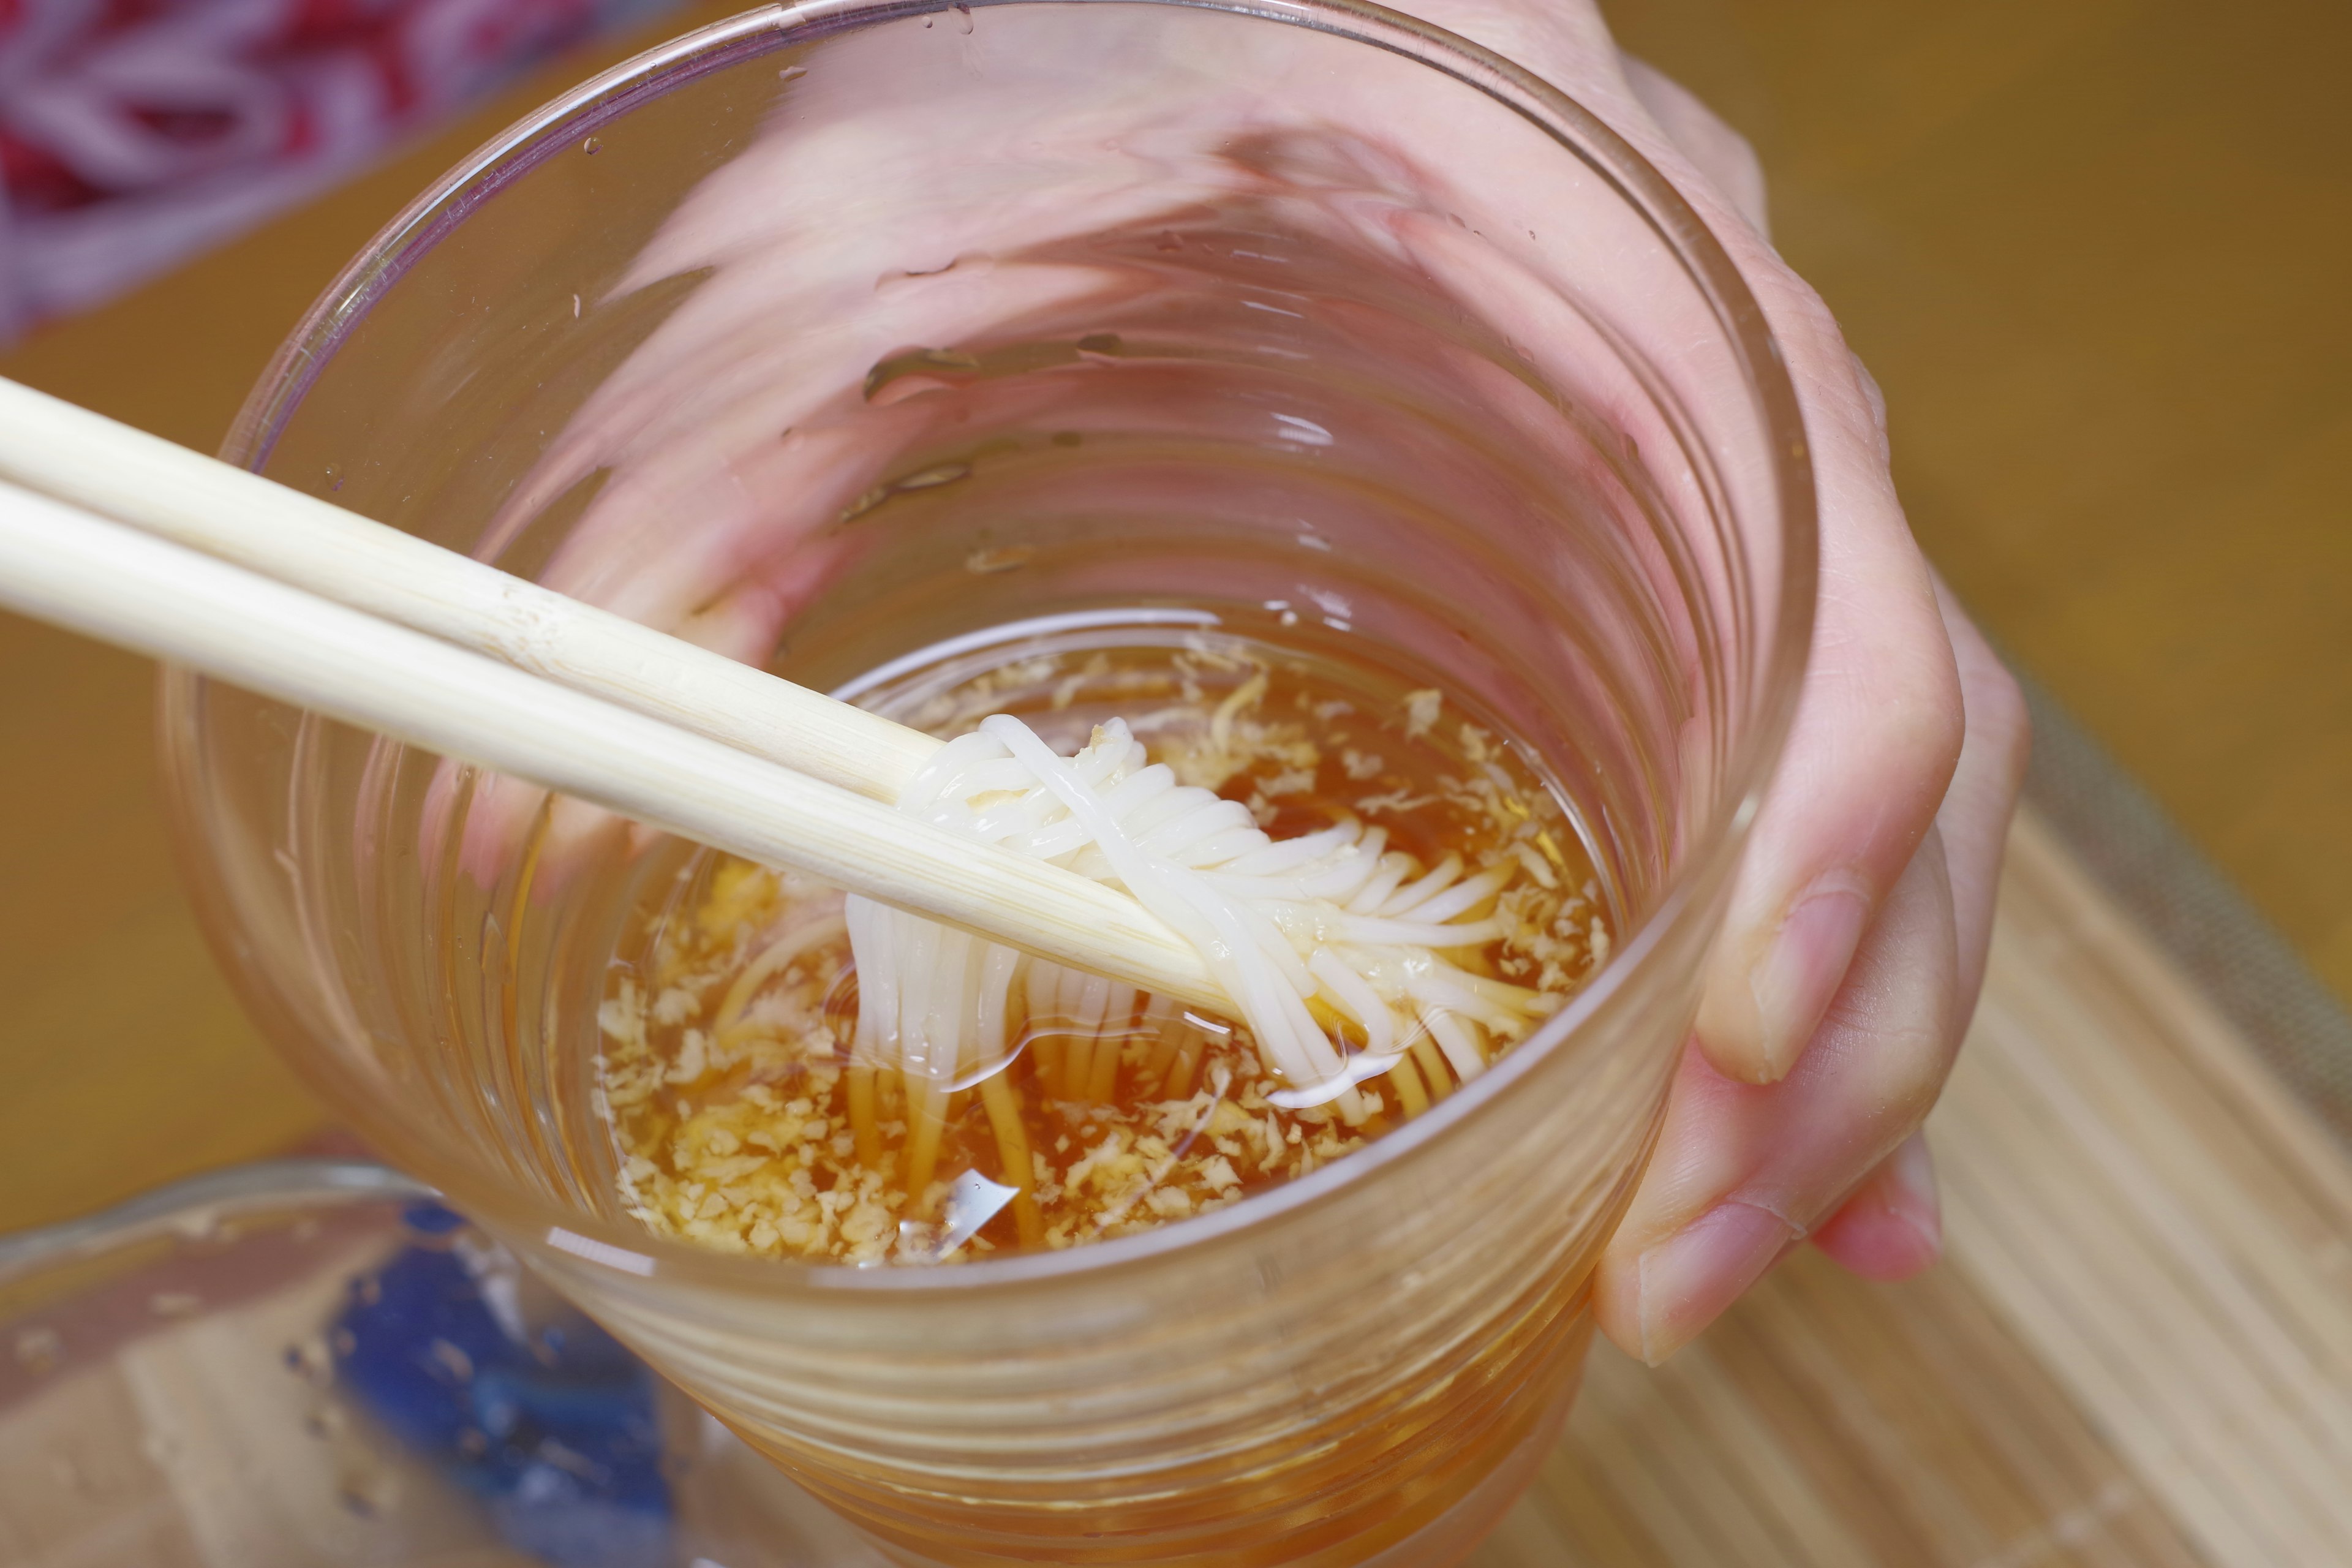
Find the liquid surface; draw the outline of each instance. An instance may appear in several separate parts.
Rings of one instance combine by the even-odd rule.
[[[802,877],[705,852],[646,908],[611,971],[597,1070],[626,1207],[655,1231],[727,1251],[861,1263],[941,1261],[1000,1250],[1068,1247],[1204,1214],[1328,1163],[1429,1109],[1517,1039],[1461,1018],[1420,1032],[1394,1068],[1368,1081],[1353,1117],[1330,1105],[1285,1110],[1267,1098],[1282,1087],[1243,1026],[1114,983],[1037,964],[1013,986],[1015,1048],[1003,1067],[955,1088],[942,1126],[923,1133],[898,1074],[852,1054],[858,992],[838,893]],[[1386,831],[1381,877],[1392,894],[1437,872],[1440,885],[1500,884],[1465,912],[1504,916],[1505,935],[1445,955],[1468,973],[1543,994],[1538,1016],[1583,986],[1611,942],[1588,860],[1567,811],[1524,755],[1442,693],[1391,672],[1254,637],[1137,627],[1037,637],[940,659],[881,683],[862,700],[941,737],[965,732],[988,713],[1013,712],[1066,755],[1116,714],[1182,780],[1240,802],[1277,839],[1325,828],[1348,813]],[[1347,1019],[1319,1019],[1353,1047]]]

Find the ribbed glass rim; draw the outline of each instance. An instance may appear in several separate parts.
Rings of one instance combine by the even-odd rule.
[[[676,37],[603,72],[526,116],[462,161],[394,217],[322,293],[281,346],[245,403],[221,451],[226,460],[257,470],[341,342],[418,260],[487,200],[583,136],[693,79],[747,59],[890,21],[1002,6],[1162,5],[1305,28],[1399,55],[1475,89],[1528,121],[1609,184],[1662,239],[1706,300],[1743,369],[1769,444],[1781,550],[1780,592],[1759,637],[1752,720],[1727,771],[1727,787],[1654,910],[1592,983],[1536,1034],[1443,1103],[1344,1159],[1205,1217],[1062,1250],[974,1259],[943,1268],[872,1268],[731,1257],[588,1215],[471,1177],[445,1184],[450,1201],[473,1218],[541,1238],[581,1265],[638,1279],[657,1274],[728,1292],[824,1299],[1013,1290],[1128,1271],[1178,1253],[1195,1252],[1326,1200],[1475,1121],[1649,968],[1667,936],[1702,915],[1690,898],[1694,885],[1729,869],[1772,775],[1791,721],[1809,650],[1817,588],[1817,507],[1810,449],[1798,397],[1762,308],[1724,248],[1672,183],[1598,116],[1531,72],[1456,34],[1361,0],[813,0],[761,7]]]

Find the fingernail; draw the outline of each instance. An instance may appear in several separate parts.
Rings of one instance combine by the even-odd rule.
[[[1769,1211],[1737,1200],[1721,1203],[1665,1240],[1643,1253],[1638,1264],[1642,1359],[1654,1366],[1703,1329],[1768,1268],[1777,1256],[1798,1234],[1795,1228]]]
[[[1885,1198],[1888,1212],[1918,1233],[1931,1258],[1941,1253],[1941,1208],[1932,1154],[1924,1133],[1916,1131],[1898,1149],[1889,1162]]]
[[[1750,976],[1750,988],[1757,1006],[1759,1041],[1768,1081],[1776,1081],[1792,1068],[1850,964],[1860,941],[1868,913],[1867,902],[1858,892],[1841,887],[1811,893],[1796,904]]]

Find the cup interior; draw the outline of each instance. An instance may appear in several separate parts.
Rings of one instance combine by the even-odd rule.
[[[1001,1561],[1094,1561],[1077,1545],[1041,1557],[1053,1498],[1091,1498],[1146,1541],[1185,1532],[1136,1498],[1175,1474],[1221,1498],[1218,1525],[1289,1542],[1309,1516],[1264,1490],[1337,1428],[1447,1481],[1382,1500],[1360,1468],[1319,1479],[1335,1564],[1401,1520],[1434,1518],[1542,1421],[1572,1373],[1581,1283],[1647,1150],[1744,828],[1785,732],[1811,621],[1813,493],[1795,400],[1759,310],[1719,246],[1665,181],[1580,106],[1464,41],[1369,6],[1108,0],[933,6],[866,0],[756,11],[666,45],[551,104],[479,152],[396,219],[318,303],[248,401],[225,455],[277,479],[816,688],[874,698],[1035,637],[1151,644],[1212,633],[1393,668],[1444,691],[1549,780],[1583,836],[1619,940],[1597,982],[1482,1079],[1365,1152],[1213,1217],[1065,1253],[927,1270],[848,1270],[723,1258],[654,1239],[617,1211],[593,1078],[605,974],[626,914],[695,852],[555,805],[561,856],[532,869],[520,847],[545,806],[534,791],[179,672],[166,679],[164,747],[189,865],[209,927],[252,1005],[312,1080],[389,1155],[431,1179],[819,1493],[895,1541],[998,1540]],[[1170,1313],[1184,1289],[1244,1303],[1264,1354],[1233,1362],[1234,1325]],[[961,1355],[904,1385],[907,1343]],[[1083,1386],[1124,1412],[1104,1426],[1069,1414]],[[1192,1537],[1150,1561],[1242,1561]],[[1427,1270],[1443,1288],[1410,1300],[1378,1285]],[[1025,1435],[971,1460],[980,1429]],[[1433,1426],[1381,1425],[1416,1398]],[[1473,1364],[1506,1394],[1464,1394]]]

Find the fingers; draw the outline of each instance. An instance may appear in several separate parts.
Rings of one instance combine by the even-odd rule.
[[[1931,1265],[1940,1254],[1941,1216],[1932,1157],[1924,1131],[1914,1131],[1811,1237],[1812,1242],[1847,1269],[1868,1279],[1891,1282],[1911,1278]]]
[[[1908,532],[1887,471],[1882,403],[1823,305],[1741,216],[1745,160],[1726,153],[1736,138],[1687,94],[1594,37],[1589,5],[1530,7],[1519,0],[1432,0],[1423,12],[1526,63],[1613,121],[1686,195],[1731,254],[1770,321],[1804,412],[1820,507],[1820,589],[1810,669],[1779,774],[1760,812],[1708,972],[1698,1018],[1698,1041],[1719,1071],[1750,1082],[1772,1082],[1790,1070],[1842,981],[1864,936],[1935,820],[1963,743],[1963,705],[1953,653],[1929,574]]]
[[[1965,727],[1959,678],[1931,576],[1912,540],[1887,473],[1883,400],[1821,302],[1762,239],[1762,180],[1750,148],[1687,92],[1638,61],[1625,59],[1622,80],[1646,125],[1628,122],[1624,130],[1684,189],[1730,251],[1769,316],[1804,411],[1821,514],[1819,593],[1810,669],[1779,774],[1759,817],[1708,973],[1698,1020],[1698,1040],[1718,1070],[1750,1082],[1769,1082],[1789,1072],[1822,1015],[1879,908],[1933,823],[1959,754]],[[1608,83],[1574,81],[1570,90],[1591,86],[1605,110]]]
[[[1772,1081],[1789,1071],[1827,1007],[1874,918],[1927,831],[1952,777],[1964,733],[1957,669],[1922,566],[1907,542],[1874,528],[1836,546],[1824,540],[1823,589],[1811,668],[1780,769],[1753,832],[1721,937],[1711,957],[1697,1026],[1701,1044],[1719,1069],[1750,1081]]]
[[[1635,59],[1623,60],[1625,86],[1651,124],[1624,127],[1715,226],[1769,317],[1805,414],[1820,510],[1820,587],[1810,669],[1781,766],[1755,828],[1707,977],[1697,1025],[1700,1045],[1720,1071],[1748,1081],[1769,1082],[1789,1072],[1830,1003],[1865,931],[1935,819],[1958,759],[1965,730],[1958,675],[1931,577],[1910,536],[1887,471],[1883,400],[1818,299],[1763,241],[1761,174],[1750,148],[1687,92]],[[1737,213],[1751,226],[1721,221]]]
[[[1934,584],[1946,631],[1954,651],[1963,698],[1966,733],[1961,756],[1937,818],[1953,889],[1960,996],[1971,1005],[1983,979],[1994,912],[1994,900],[2011,820],[2022,787],[2030,754],[2030,720],[2019,686],[1939,578]]]
[[[2000,856],[2023,759],[2023,722],[2013,685],[1937,584],[1912,542],[1888,475],[1884,402],[1816,295],[1788,269],[1765,240],[1739,161],[1724,156],[1712,116],[1634,61],[1613,81],[1580,5],[1530,8],[1520,0],[1434,0],[1437,19],[1503,49],[1608,117],[1685,193],[1739,266],[1771,323],[1805,415],[1821,517],[1820,591],[1811,666],[1780,770],[1760,812],[1706,982],[1696,1037],[1674,1089],[1659,1150],[1596,1278],[1596,1311],[1604,1332],[1652,1362],[1689,1338],[1809,1230],[1836,1257],[1863,1272],[1895,1279],[1926,1265],[1940,1243],[1931,1160],[1916,1130],[1946,1076],[1985,961]]]
[[[1721,1071],[1751,1081],[1771,1081],[1790,1069],[1833,994],[1872,920],[1933,822],[1957,764],[1965,730],[1958,673],[1929,577],[1886,481],[1868,399],[1849,355],[1819,342],[1790,360],[1802,384],[1833,385],[1836,396],[1807,398],[1808,428],[1814,439],[1822,514],[1820,590],[1811,665],[1780,767],[1755,826],[1718,943],[1711,958],[1697,1025],[1702,1046]]]
[[[1664,1129],[1643,1185],[1595,1275],[1595,1310],[1601,1330],[1626,1351],[1654,1363],[1699,1331],[1763,1272],[1788,1245],[1805,1237],[1916,1130],[1948,1074],[1956,1042],[1957,963],[1950,889],[1940,840],[1932,834],[1908,868],[1895,880],[1817,1033],[1794,1070],[1778,1082],[1759,1086],[1724,1076],[1697,1049],[1687,1052],[1671,1094]]]
[[[1679,83],[1633,55],[1620,55],[1628,88],[1664,133],[1760,235],[1769,236],[1766,181],[1762,165],[1752,145],[1702,100]]]
[[[2016,684],[1948,593],[1935,583],[1939,622],[1953,651],[1966,736],[1933,826],[1885,900],[1796,1069],[1780,1082],[1759,1086],[1726,1078],[1698,1051],[1688,1052],[1671,1100],[1666,1127],[1644,1184],[1596,1277],[1596,1308],[1603,1331],[1630,1352],[1655,1361],[1698,1331],[1761,1274],[1789,1244],[1808,1235],[1839,1263],[1872,1279],[1905,1279],[1931,1264],[1940,1247],[1940,1214],[1928,1148],[1917,1129],[1947,1075],[1985,970],[2001,858],[2028,753],[2028,721]]]
[[[1935,585],[1945,625],[1954,647],[1963,695],[1966,731],[1961,758],[1937,818],[1953,905],[1958,1009],[1951,1027],[1963,1037],[1985,971],[2009,823],[2021,790],[2029,752],[2029,721],[2018,686],[1939,579]],[[1811,1239],[1828,1254],[1858,1275],[1882,1280],[1906,1279],[1935,1260],[1941,1230],[1932,1168],[1924,1140],[1917,1133],[1873,1173]]]

